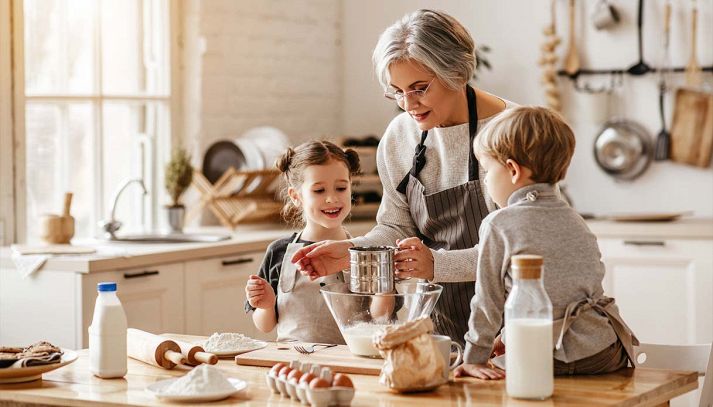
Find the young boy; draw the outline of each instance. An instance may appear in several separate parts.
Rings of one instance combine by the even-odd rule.
[[[535,254],[544,257],[544,286],[553,306],[554,330],[554,374],[593,374],[610,372],[627,366],[627,359],[633,360],[631,345],[639,343],[621,319],[612,299],[603,296],[602,282],[604,270],[596,239],[580,216],[560,198],[557,184],[564,177],[574,151],[575,139],[572,131],[558,114],[545,108],[523,106],[505,111],[485,126],[474,142],[474,152],[486,172],[485,184],[488,192],[500,208],[485,218],[480,228],[480,242],[476,276],[476,292],[472,300],[464,363],[456,372],[456,376],[472,376],[483,379],[499,379],[504,377],[503,371],[486,364],[492,354],[502,353],[503,342],[507,350],[507,331],[496,338],[503,325],[504,304],[512,286],[510,257],[519,254]],[[570,316],[563,322],[566,313]]]

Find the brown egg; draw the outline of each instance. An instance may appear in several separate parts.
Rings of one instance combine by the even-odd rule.
[[[313,389],[320,388],[326,388],[330,387],[330,383],[324,379],[320,378],[315,378],[309,383],[309,387]]]
[[[287,378],[287,380],[291,383],[296,384],[300,381],[299,380],[303,374],[300,370],[296,369],[293,370],[288,373]]]
[[[341,373],[337,373],[334,377],[332,382],[332,386],[339,387],[346,387],[353,388],[354,386],[350,378],[346,375]]]
[[[290,372],[294,369],[288,366],[285,366],[280,369],[278,377],[283,380],[285,380]]]
[[[310,381],[316,377],[314,374],[310,373],[306,373],[302,375],[299,380],[299,384],[305,383],[303,384],[309,385]]]
[[[270,371],[270,374],[274,377],[278,377],[279,373],[279,372],[282,368],[286,366],[284,363],[281,362],[274,365],[273,366]]]

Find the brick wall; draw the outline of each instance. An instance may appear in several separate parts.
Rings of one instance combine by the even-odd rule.
[[[337,138],[341,129],[342,60],[341,39],[341,2],[332,0],[187,0],[183,7],[183,46],[182,71],[184,103],[183,108],[186,141],[193,151],[195,157],[200,157],[211,143],[221,139],[232,139],[252,127],[267,125],[279,128],[289,136],[292,144],[313,138]]]

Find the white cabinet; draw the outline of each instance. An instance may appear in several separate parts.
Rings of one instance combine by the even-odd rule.
[[[607,238],[598,240],[606,268],[604,283],[605,294],[615,298],[624,319],[642,342],[672,344],[709,343],[713,341],[713,240],[659,239],[626,239]]]
[[[96,296],[96,284],[103,281],[112,281],[118,283],[117,295],[121,301],[127,317],[128,326],[155,333],[184,331],[184,263],[174,263],[135,269],[92,273],[82,276],[82,287],[83,347],[87,347],[87,328],[91,322]]]
[[[265,252],[260,251],[238,255],[230,257],[190,261],[185,263],[186,275],[186,333],[197,335],[210,335],[215,332],[237,332],[253,337],[271,338],[275,335],[266,335],[259,333],[252,322],[251,315],[245,313],[244,308],[245,296],[244,291],[247,280],[251,274],[257,274]]]

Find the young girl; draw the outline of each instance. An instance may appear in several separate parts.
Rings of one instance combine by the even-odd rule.
[[[351,176],[359,171],[359,159],[357,153],[350,149],[344,150],[328,141],[310,141],[288,151],[276,162],[285,182],[285,206],[282,214],[288,222],[297,220],[304,225],[303,231],[273,242],[268,248],[258,275],[251,275],[245,288],[246,298],[246,312],[253,311],[252,318],[257,328],[263,332],[270,332],[277,326],[277,341],[294,340],[306,342],[333,343],[345,344],[343,338],[319,290],[323,285],[344,280],[341,273],[324,277],[314,281],[302,275],[290,261],[292,254],[305,245],[326,240],[342,240],[349,237],[342,224],[351,209]]]

